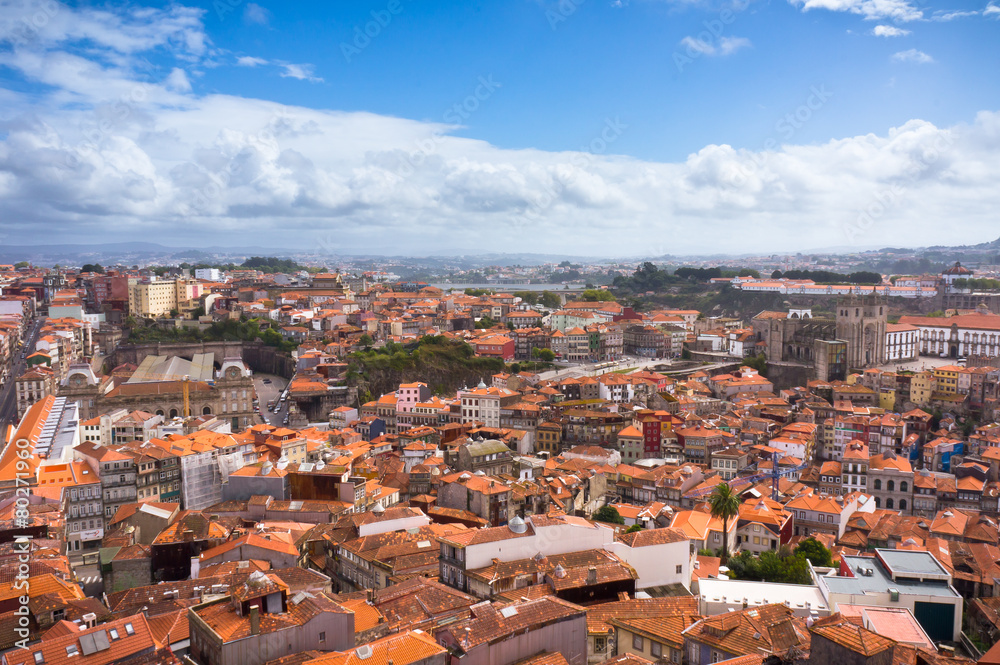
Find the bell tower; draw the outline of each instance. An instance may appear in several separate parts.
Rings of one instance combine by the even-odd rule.
[[[847,368],[865,368],[884,364],[886,360],[886,349],[887,303],[886,298],[874,295],[851,295],[839,299],[837,304],[836,333],[837,339],[847,342]]]

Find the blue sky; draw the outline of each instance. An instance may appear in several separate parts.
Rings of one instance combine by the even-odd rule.
[[[266,25],[247,20],[245,5],[225,14],[209,10],[204,22],[212,38],[241,54],[314,64],[320,83],[303,87],[264,68],[244,73],[221,68],[208,72],[195,89],[276,99],[317,108],[329,107],[440,121],[446,110],[469,94],[479,76],[492,74],[504,88],[468,118],[460,135],[483,139],[503,148],[577,149],[586,144],[607,117],[620,116],[631,128],[615,146],[615,152],[652,160],[678,160],[710,143],[727,143],[737,147],[758,148],[780,119],[804,102],[812,86],[825,85],[836,99],[826,113],[816,114],[797,136],[802,143],[877,131],[920,118],[943,126],[970,120],[976,111],[999,105],[1000,24],[976,16],[936,21],[867,20],[856,14],[815,9],[804,11],[787,2],[687,3],[640,0],[618,6],[597,0],[567,2],[399,2],[401,10],[361,53],[344,57],[340,44],[352,45],[356,30],[372,20],[371,12],[386,11],[386,2],[255,4],[266,12]],[[750,42],[727,56],[689,56],[681,40],[701,34],[714,46],[724,38],[740,38]],[[966,1],[926,7],[924,13],[982,11],[985,3]],[[931,56],[934,63],[898,62],[891,56],[913,48]],[[891,39],[870,35],[878,24],[911,32]],[[726,9],[732,13],[726,24],[720,18]]]
[[[436,2],[161,3],[120,8],[39,0],[0,0],[0,233],[8,244],[38,242],[56,235],[65,243],[155,239],[178,245],[233,242],[234,236],[326,251],[423,254],[441,251],[523,250],[529,232],[536,250],[623,256],[650,253],[769,251],[982,241],[995,238],[1000,137],[1000,4],[991,1],[825,0],[706,2],[683,0]]]

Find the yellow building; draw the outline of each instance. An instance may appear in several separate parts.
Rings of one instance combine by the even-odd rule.
[[[895,411],[896,395],[896,389],[881,388],[879,392],[879,407],[888,411]]]
[[[934,373],[937,383],[936,391],[944,394],[953,395],[957,394],[958,378],[959,373],[965,368],[954,365],[946,365],[934,369]]]
[[[937,379],[934,373],[929,371],[925,371],[916,374],[912,377],[910,389],[910,397],[911,401],[918,405],[924,405],[928,403],[932,395],[937,390]]]
[[[130,283],[129,288],[129,312],[134,316],[153,318],[165,315],[169,315],[171,311],[179,311],[193,309],[192,301],[198,294],[199,286],[197,282],[190,282],[184,279],[175,280],[158,280],[145,283]]]

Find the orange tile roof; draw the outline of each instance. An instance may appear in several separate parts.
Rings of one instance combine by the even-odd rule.
[[[837,619],[836,623],[828,624],[822,621],[810,627],[811,632],[850,650],[867,657],[874,656],[894,647],[895,642],[876,633],[854,624],[834,614],[830,619]]]
[[[114,620],[79,632],[56,635],[35,644],[26,649],[14,649],[4,654],[4,659],[7,665],[35,665],[38,661],[48,665],[111,665],[124,662],[147,651],[162,647],[154,639],[145,616],[140,613],[132,616]],[[102,632],[110,644],[108,648],[89,654],[83,652],[81,638]],[[77,652],[73,656],[68,655],[67,650],[72,644]],[[111,629],[116,631],[118,639],[109,636]],[[36,660],[35,653],[41,653],[40,660]],[[132,630],[130,635],[127,626],[131,626]]]
[[[34,453],[34,447],[37,442],[43,427],[55,403],[55,396],[50,395],[37,402],[28,409],[22,418],[16,432],[10,441],[11,445],[7,445],[0,460],[0,481],[4,480],[15,481],[18,473],[29,474],[34,477],[40,462],[39,458]],[[29,450],[32,454],[25,459],[18,455],[18,450]],[[26,440],[31,446],[27,448],[17,446],[16,442]],[[17,469],[20,461],[26,462],[27,468]]]
[[[429,635],[420,630],[414,630],[404,633],[391,635],[368,643],[351,651],[330,653],[310,661],[307,665],[390,665],[409,665],[415,662],[447,654],[446,650]],[[364,655],[359,655],[360,650]]]

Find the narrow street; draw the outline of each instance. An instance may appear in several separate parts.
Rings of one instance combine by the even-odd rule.
[[[9,374],[0,391],[0,426],[4,427],[8,424],[17,425],[15,381],[24,371],[26,364],[26,356],[33,352],[38,336],[40,327],[44,324],[46,317],[40,317],[27,329],[23,345],[11,351],[11,365]]]
[[[258,421],[277,426],[282,426],[287,410],[287,403],[278,405],[276,411],[272,411],[267,408],[268,402],[279,399],[287,384],[287,380],[279,376],[266,374],[254,374],[254,384],[258,402]]]

